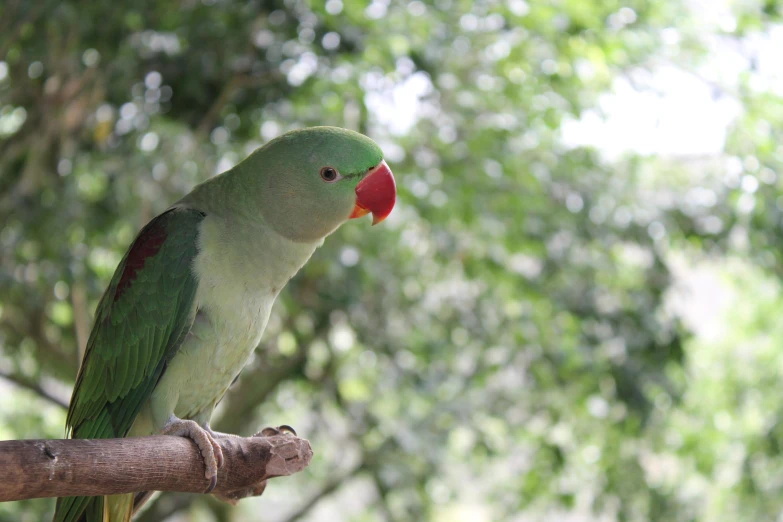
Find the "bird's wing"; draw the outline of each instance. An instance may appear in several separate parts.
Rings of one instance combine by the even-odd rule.
[[[197,306],[196,302],[197,280],[192,268],[198,249],[199,225],[206,215],[196,210],[174,208],[153,219],[139,234],[120,263],[97,308],[94,327],[91,332],[71,400],[66,424],[72,438],[109,438],[125,436],[193,324]],[[72,497],[58,501],[56,521],[76,520],[87,505],[88,497]]]

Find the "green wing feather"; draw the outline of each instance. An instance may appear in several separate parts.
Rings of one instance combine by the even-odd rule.
[[[206,215],[196,210],[174,208],[153,219],[139,234],[120,263],[97,308],[95,321],[72,396],[67,418],[67,427],[72,438],[112,438],[125,436],[190,329],[195,318],[197,281],[191,267],[198,252],[197,244],[199,225]],[[74,522],[96,510],[99,499],[87,497],[69,497],[58,499],[54,522]]]

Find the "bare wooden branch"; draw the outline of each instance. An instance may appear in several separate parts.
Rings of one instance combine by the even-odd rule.
[[[36,498],[68,496],[93,496],[148,491],[204,492],[210,483],[204,476],[204,464],[198,449],[189,439],[173,436],[158,435],[146,437],[115,439],[25,440],[0,442],[0,469],[4,470],[0,483],[0,502]],[[226,500],[234,500],[261,492],[268,478],[291,475],[305,468],[311,460],[312,450],[309,441],[287,434],[267,436],[217,438],[223,452],[224,464],[219,471],[217,485],[213,493]]]

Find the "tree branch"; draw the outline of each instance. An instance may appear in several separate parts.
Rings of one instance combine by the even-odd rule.
[[[196,445],[186,438],[173,436],[157,435],[147,437],[107,439],[24,440],[0,442],[0,469],[4,470],[0,483],[0,502],[36,498],[70,496],[93,496],[148,491],[205,492],[209,483],[204,474],[204,463]],[[266,480],[274,477],[291,475],[305,468],[313,457],[309,441],[286,434],[267,436],[216,438],[223,451],[224,464],[219,471],[217,485],[213,493],[224,499],[236,499],[260,493]]]
[[[324,498],[328,496],[338,489],[342,485],[358,473],[363,470],[362,466],[356,466],[356,467],[340,476],[328,480],[324,486],[304,504],[286,518],[284,522],[296,522],[302,518],[318,503]]]
[[[257,88],[277,81],[283,77],[274,71],[260,76],[252,76],[240,73],[235,74],[225,85],[220,93],[207,112],[196,126],[196,133],[202,135],[208,134],[211,130],[225,105],[229,103],[234,94],[240,89],[253,87]]]
[[[19,387],[26,389],[35,393],[41,397],[65,409],[68,409],[68,402],[65,400],[50,393],[37,384],[20,376],[0,370],[0,378],[4,379],[14,384]]]

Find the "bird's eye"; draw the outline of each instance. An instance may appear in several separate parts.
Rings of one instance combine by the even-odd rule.
[[[333,182],[339,180],[340,176],[336,169],[332,167],[323,167],[320,172],[320,175],[323,180],[327,182]]]

